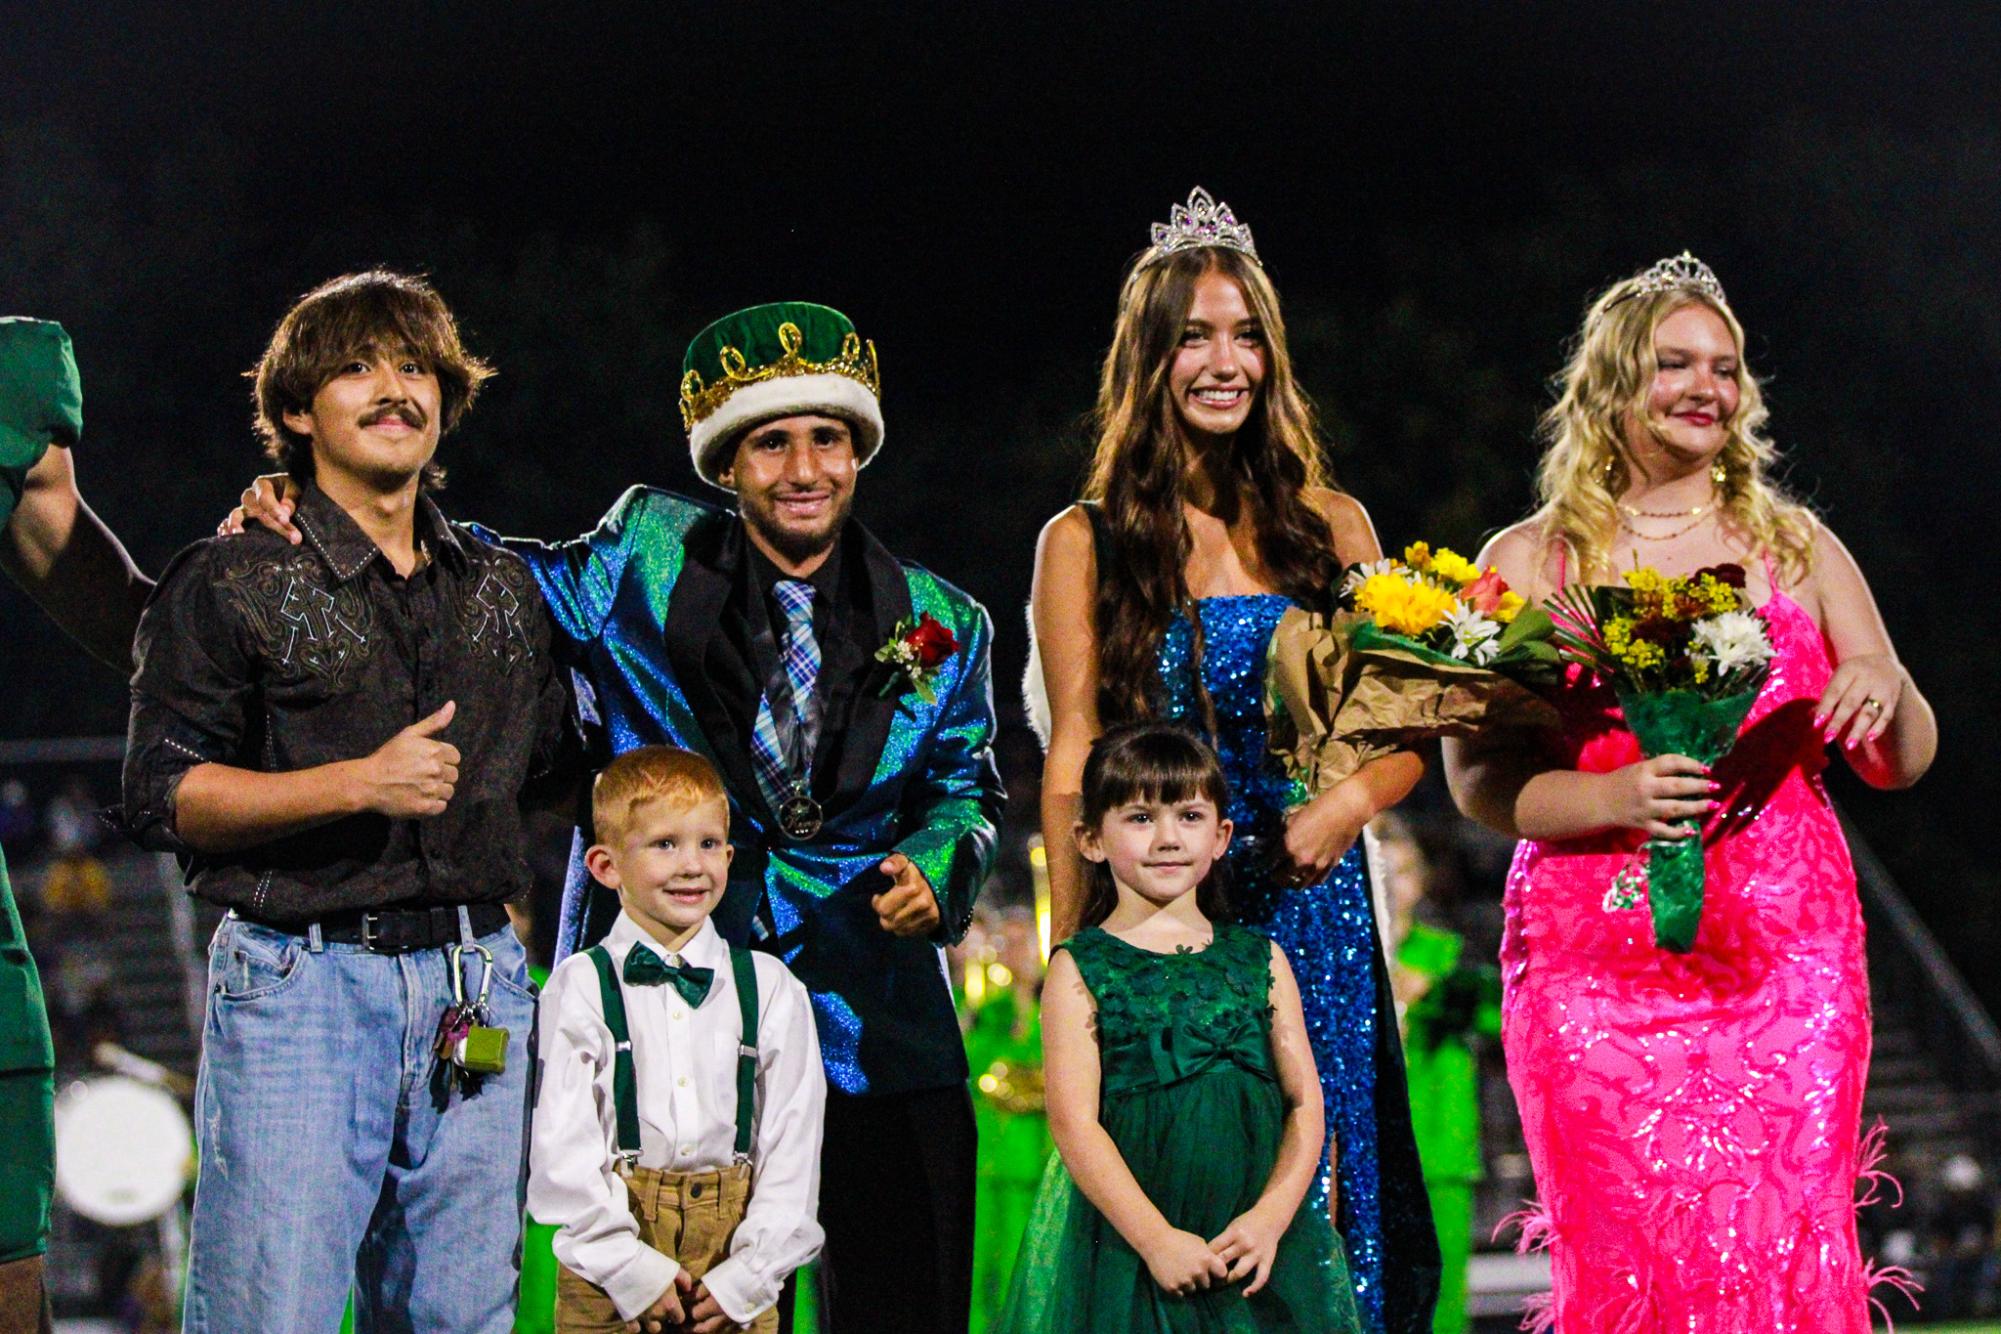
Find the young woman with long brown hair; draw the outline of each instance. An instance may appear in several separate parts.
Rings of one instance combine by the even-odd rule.
[[[1529,1238],[1551,1246],[1554,1293],[1537,1329],[1662,1331],[1700,1329],[1867,1334],[1870,1272],[1859,1255],[1854,1220],[1855,1183],[1874,1164],[1859,1135],[1870,1042],[1867,972],[1853,864],[1820,778],[1830,742],[1870,784],[1907,787],[1929,767],[1938,737],[1930,708],[1900,663],[1858,565],[1831,532],[1772,482],[1764,400],[1743,359],[1744,334],[1713,272],[1686,254],[1610,286],[1592,303],[1545,428],[1540,510],[1491,541],[1481,558],[1534,601],[1570,583],[1607,583],[1638,564],[1672,575],[1735,564],[1763,614],[1774,652],[1770,674],[1730,753],[1710,770],[1681,755],[1644,759],[1604,685],[1579,676],[1558,696],[1565,727],[1542,748],[1488,735],[1446,744],[1447,773],[1462,811],[1521,841],[1506,890],[1503,1039],[1542,1205],[1530,1214]],[[1688,954],[1656,947],[1644,898],[1609,893],[1648,837],[1686,837],[1677,818],[1702,816],[1707,877],[1700,929]]]
[[[1294,379],[1277,297],[1242,223],[1198,189],[1129,270],[1098,396],[1096,451],[1083,499],[1046,526],[1037,553],[1032,613],[1049,721],[1042,810],[1057,939],[1077,929],[1084,883],[1071,839],[1089,745],[1104,728],[1146,717],[1186,720],[1213,742],[1229,776],[1235,837],[1227,857],[1236,917],[1279,944],[1297,975],[1331,1136],[1340,1146],[1333,1173],[1322,1172],[1308,1207],[1337,1206],[1336,1224],[1348,1243],[1358,1307],[1372,1332],[1427,1329],[1439,1262],[1412,1136],[1401,1057],[1358,835],[1372,816],[1405,796],[1422,772],[1416,756],[1393,755],[1310,801],[1266,753],[1262,691],[1267,643],[1287,608],[1326,604],[1344,565],[1381,555],[1370,521],[1358,502],[1326,485],[1312,409]]]

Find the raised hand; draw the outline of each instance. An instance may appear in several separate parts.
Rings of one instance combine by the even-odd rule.
[[[455,701],[449,701],[431,715],[403,729],[372,754],[358,762],[363,808],[393,818],[428,818],[443,813],[455,792],[461,756],[457,747],[435,738],[455,716]]]
[[[905,938],[925,936],[935,929],[942,918],[936,895],[924,875],[906,855],[896,852],[880,863],[878,869],[893,880],[892,887],[871,899],[871,906],[877,914],[882,928],[894,935]]]
[[[1153,1279],[1163,1289],[1179,1296],[1189,1296],[1227,1278],[1228,1264],[1195,1233],[1170,1228],[1158,1242],[1141,1252]]]
[[[1698,829],[1673,821],[1703,817],[1718,806],[1712,795],[1718,788],[1703,764],[1686,756],[1668,755],[1636,762],[1599,776],[1598,803],[1603,827],[1642,829],[1650,838],[1679,839],[1697,835]]]

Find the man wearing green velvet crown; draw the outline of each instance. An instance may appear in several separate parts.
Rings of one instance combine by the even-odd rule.
[[[897,559],[850,514],[858,475],[883,445],[877,354],[839,311],[803,302],[755,306],[718,320],[694,337],[684,361],[680,403],[697,474],[736,499],[728,510],[641,485],[626,492],[593,532],[560,544],[506,541],[531,564],[612,751],[662,742],[706,755],[723,775],[732,803],[730,888],[713,918],[726,937],[780,954],[812,994],[829,1087],[819,1216],[826,1232],[822,1317],[830,1330],[965,1334],[970,1299],[975,1141],[966,1059],[939,951],[963,935],[993,856],[1003,795],[992,756],[991,621],[977,601],[924,569]],[[562,915],[558,954],[586,947],[603,935],[619,908],[573,863]]]
[[[595,707],[615,750],[662,741],[706,754],[726,777],[738,848],[718,926],[782,956],[811,993],[830,1084],[822,1176],[824,1315],[833,1332],[893,1330],[958,1334],[968,1328],[975,1152],[964,1052],[939,951],[964,933],[992,858],[1003,795],[991,754],[990,618],[972,598],[921,568],[898,560],[850,514],[858,475],[884,442],[877,354],[839,311],[801,302],[740,310],[697,334],[684,360],[680,405],[698,475],[735,496],[734,513],[642,486],[629,490],[591,535],[552,548],[521,546],[596,693]],[[601,933],[617,906],[587,897],[592,881],[571,875],[562,945],[577,949]]]

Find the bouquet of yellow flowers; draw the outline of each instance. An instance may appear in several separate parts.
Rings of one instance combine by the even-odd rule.
[[[1764,685],[1773,651],[1762,614],[1749,603],[1742,567],[1727,563],[1671,578],[1645,566],[1626,573],[1622,586],[1571,586],[1550,601],[1557,651],[1613,686],[1628,726],[1647,757],[1677,753],[1711,766],[1731,750],[1743,721]],[[1636,907],[1643,890],[1650,907],[1657,945],[1680,953],[1691,949],[1699,926],[1705,886],[1701,837],[1649,841],[1638,858],[1615,877],[1606,899],[1608,909]]]
[[[1268,659],[1265,699],[1271,750],[1312,793],[1325,790],[1377,757],[1436,737],[1465,735],[1495,725],[1555,726],[1553,707],[1529,687],[1552,681],[1561,670],[1548,613],[1529,606],[1492,568],[1484,570],[1451,550],[1417,542],[1401,555],[1353,567],[1346,574],[1331,612],[1290,609],[1275,631]]]

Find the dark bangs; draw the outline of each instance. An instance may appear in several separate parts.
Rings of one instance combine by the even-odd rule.
[[[1147,721],[1127,724],[1108,730],[1094,744],[1083,773],[1080,819],[1089,829],[1098,830],[1107,814],[1133,802],[1175,804],[1200,798],[1210,800],[1221,818],[1227,818],[1229,795],[1227,780],[1216,753],[1188,728],[1169,722]],[[1082,928],[1103,922],[1117,905],[1117,887],[1108,863],[1086,863],[1086,883],[1079,923]],[[1219,857],[1196,892],[1198,905],[1211,922],[1230,919],[1226,863]]]

